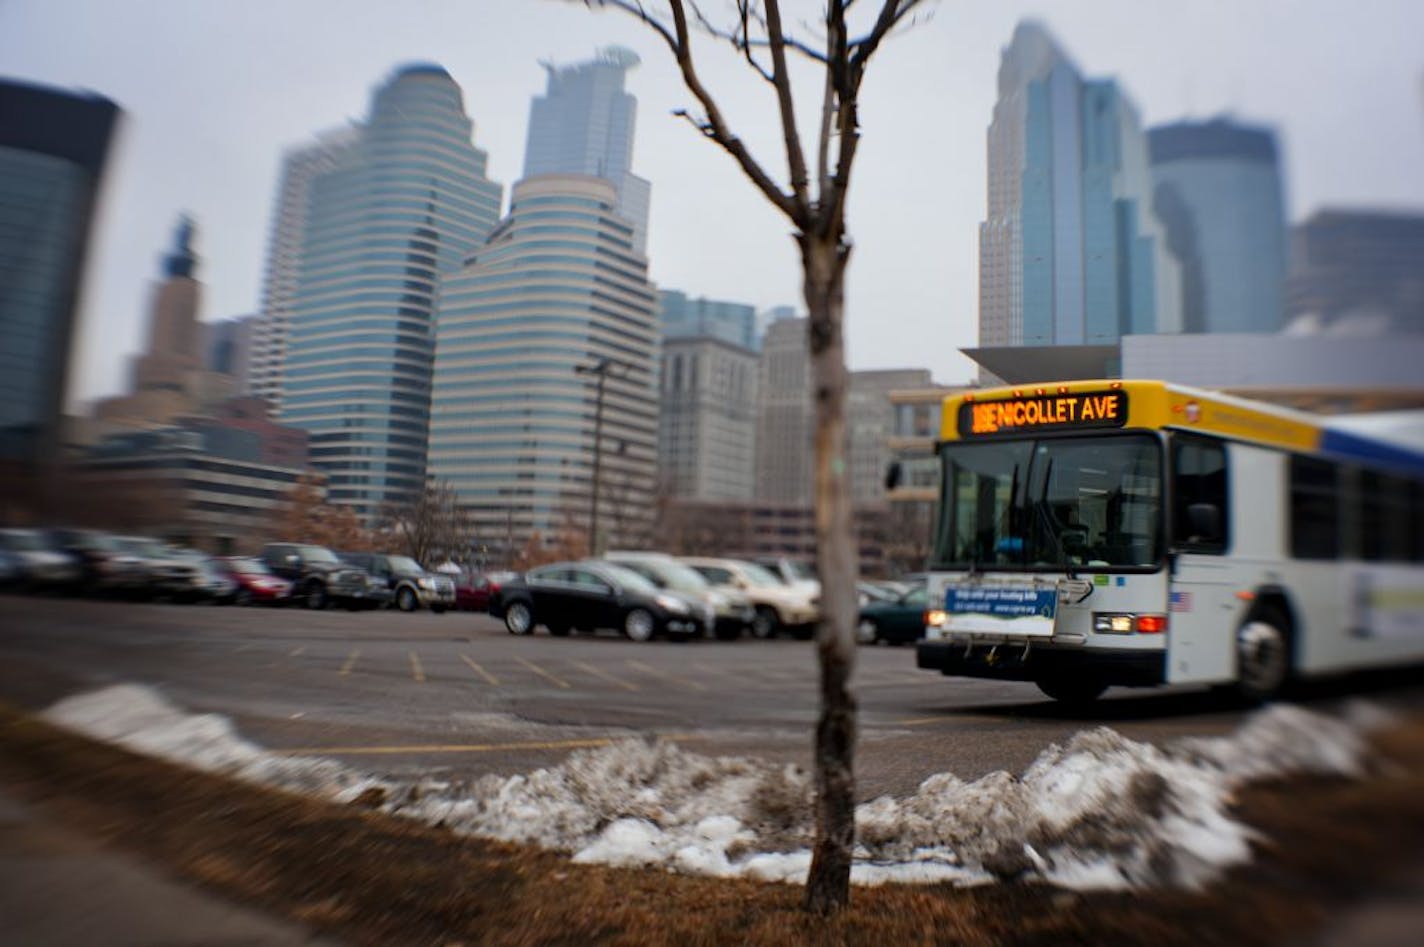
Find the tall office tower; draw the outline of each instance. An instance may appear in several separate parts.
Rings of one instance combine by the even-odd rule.
[[[281,408],[282,375],[290,316],[296,291],[304,231],[307,224],[312,181],[320,175],[331,170],[350,153],[360,138],[360,127],[351,125],[320,134],[314,143],[290,149],[284,156],[268,246],[260,313],[253,329],[253,339],[247,372],[251,393],[266,400],[275,415]]]
[[[932,381],[928,369],[895,369],[891,370],[863,370],[850,373],[847,406],[847,434],[851,480],[852,502],[858,507],[880,506],[886,503],[885,475],[892,457],[889,438],[895,430],[896,416],[892,393],[930,388]]]
[[[637,100],[623,89],[627,73],[641,61],[633,51],[619,47],[605,47],[591,61],[560,67],[543,62],[548,75],[546,93],[531,102],[523,177],[551,174],[585,174],[611,181],[618,194],[617,211],[634,226],[633,251],[645,255],[650,197],[650,182],[631,173]]]
[[[442,67],[421,64],[404,67],[375,92],[370,114],[357,140],[329,170],[311,179],[281,374],[281,421],[310,431],[312,464],[327,475],[329,500],[350,506],[369,522],[387,505],[408,499],[424,487],[439,276],[457,270],[469,252],[481,245],[498,218],[503,189],[486,178],[486,154],[472,144],[473,123],[465,112],[460,88]]]
[[[0,82],[0,341],[0,466],[14,464],[22,477],[57,456],[73,335],[94,208],[119,110],[115,103],[94,94],[69,92],[8,80]],[[17,498],[22,486],[0,486],[0,493]]]
[[[658,414],[655,379],[658,340],[657,297],[647,278],[647,259],[633,247],[633,224],[617,212],[617,192],[610,182],[582,175],[544,175],[516,183],[508,215],[461,269],[442,280],[430,445],[430,473],[450,483],[477,524],[479,539],[490,561],[508,561],[537,533],[544,542],[567,535],[593,539],[592,546],[645,542],[654,511]]]
[[[1281,327],[1287,254],[1284,200],[1276,137],[1271,130],[1217,119],[1203,123],[1182,122],[1150,129],[1149,140],[1154,186],[1154,209],[1166,232],[1168,246],[1182,266],[1182,329],[1186,332],[1275,332]]]
[[[660,315],[663,338],[702,337],[717,338],[744,349],[756,350],[759,346],[755,308],[745,304],[702,298],[690,299],[685,293],[664,289],[660,294]]]
[[[659,451],[659,464],[664,492],[671,498],[702,500],[751,500],[755,495],[758,355],[753,349],[712,333],[665,336],[662,346]]]
[[[758,394],[759,398],[756,439],[756,500],[775,504],[809,506],[812,498],[814,419],[811,395],[811,371],[806,318],[780,318],[769,324],[763,339]]]
[[[233,376],[235,394],[246,396],[251,394],[251,381],[248,373],[252,362],[252,353],[255,333],[260,317],[256,315],[245,315],[203,325],[204,347],[206,368],[211,371]]]
[[[1114,343],[1123,334],[1180,331],[1180,273],[1151,209],[1152,188],[1146,142],[1135,108],[1113,80],[1084,80],[1042,25],[1023,21],[1003,54],[998,78],[999,96],[988,132],[988,212],[980,231],[980,345],[993,346]]]
[[[1322,331],[1355,335],[1379,335],[1424,332],[1424,213],[1336,209],[1321,210],[1293,229],[1290,271],[1287,283],[1286,315],[1294,332]]]

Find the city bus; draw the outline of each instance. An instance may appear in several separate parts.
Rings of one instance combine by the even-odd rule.
[[[1033,682],[1053,699],[1074,703],[1093,701],[1109,686],[1212,685],[1231,689],[1250,701],[1266,700],[1296,678],[1424,660],[1424,451],[1345,430],[1318,416],[1160,381],[1101,381],[980,390],[945,398],[938,449],[941,471],[940,505],[930,566],[925,636],[917,646],[917,666],[950,675]]]

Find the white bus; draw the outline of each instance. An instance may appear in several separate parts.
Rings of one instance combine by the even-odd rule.
[[[939,519],[930,569],[925,637],[918,646],[917,666],[950,675],[1029,681],[1058,701],[1090,702],[1111,685],[1222,684],[1255,701],[1270,697],[1292,678],[1424,660],[1424,453],[1330,427],[1323,419],[1223,395],[1154,381],[1097,381],[986,390],[945,399],[939,450],[943,475]]]

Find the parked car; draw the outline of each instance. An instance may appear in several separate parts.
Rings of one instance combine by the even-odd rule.
[[[606,554],[606,559],[637,572],[649,580],[657,587],[700,602],[709,607],[714,614],[713,631],[719,640],[734,640],[750,627],[755,618],[755,611],[746,594],[732,587],[715,588],[699,573],[671,555],[654,552],[614,551]]]
[[[463,611],[487,612],[493,597],[497,594],[504,583],[518,577],[518,573],[505,571],[483,573],[469,573],[463,572],[455,576],[456,608]]]
[[[173,558],[190,566],[192,571],[182,574],[175,572],[161,588],[162,593],[178,602],[211,602],[216,605],[227,604],[235,599],[238,594],[238,583],[207,555],[179,547],[168,547]]]
[[[80,590],[87,594],[129,595],[143,591],[147,587],[148,579],[145,559],[126,550],[110,535],[92,530],[60,527],[47,530],[51,546],[71,555],[80,567]]]
[[[269,543],[263,548],[260,559],[275,574],[293,583],[293,595],[301,600],[307,608],[322,609],[333,603],[352,609],[377,607],[389,599],[389,593],[381,583],[360,568],[343,563],[332,551],[318,545],[293,543]]]
[[[363,569],[384,586],[389,601],[402,611],[410,612],[425,606],[437,614],[454,607],[456,600],[455,584],[452,576],[426,571],[413,559],[407,556],[360,552],[337,552],[338,557],[344,562]]]
[[[682,557],[681,561],[696,571],[715,587],[736,589],[746,596],[755,611],[750,624],[751,635],[764,640],[784,631],[802,639],[809,638],[819,617],[819,601],[815,591],[806,585],[788,585],[763,567],[755,563],[732,559],[705,557]]]
[[[820,583],[813,566],[804,562],[784,557],[759,557],[754,561],[779,578],[788,585],[812,589],[817,595],[820,590]]]
[[[18,585],[22,578],[22,569],[18,556],[7,548],[0,546],[0,589],[7,589]]]
[[[234,603],[243,606],[255,603],[282,604],[288,600],[292,591],[292,583],[273,574],[264,563],[256,559],[244,557],[225,557],[215,560],[215,566],[231,579],[237,586],[233,596]]]
[[[503,584],[491,602],[490,615],[503,619],[510,634],[527,635],[543,624],[553,636],[564,637],[574,628],[588,633],[600,628],[618,629],[632,641],[645,642],[662,635],[674,641],[704,634],[715,618],[709,606],[674,592],[661,589],[640,574],[607,561],[591,560],[579,562],[562,562],[538,567]]]
[[[151,598],[167,596],[181,598],[202,581],[202,565],[185,552],[176,550],[158,539],[144,536],[113,536],[112,541],[120,552],[138,560],[138,571],[142,578],[136,590],[140,596]]]
[[[0,530],[0,546],[12,555],[18,567],[18,583],[24,587],[38,591],[54,591],[75,586],[80,579],[81,571],[77,561],[67,555],[52,548],[42,533],[31,529],[8,528]]]
[[[857,631],[857,640],[864,644],[888,643],[893,644],[912,643],[922,638],[925,630],[925,615],[928,599],[927,586],[921,585],[911,589],[892,601],[874,602],[860,609]]]

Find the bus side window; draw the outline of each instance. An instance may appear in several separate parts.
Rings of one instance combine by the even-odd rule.
[[[1339,558],[1341,545],[1340,472],[1338,466],[1330,462],[1293,455],[1290,459],[1290,553],[1294,558],[1312,560],[1332,560]]]
[[[1179,550],[1202,553],[1221,554],[1228,548],[1230,515],[1226,452],[1223,443],[1204,438],[1179,435],[1174,438],[1172,450],[1174,484],[1172,525],[1175,545]]]

